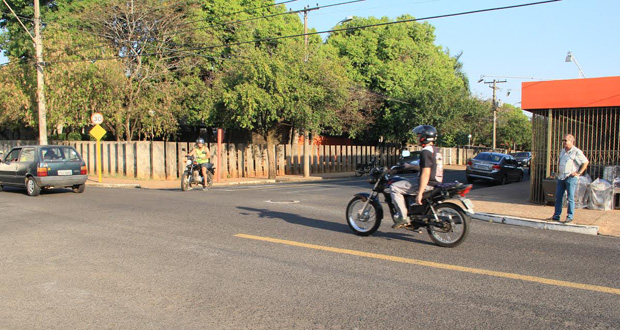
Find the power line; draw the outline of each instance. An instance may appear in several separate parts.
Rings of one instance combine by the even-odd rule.
[[[258,39],[233,43],[224,44],[209,46],[193,49],[194,50],[217,48],[234,46],[251,43],[255,43],[267,41],[273,41],[282,39],[295,38],[310,35],[317,35],[338,32],[348,31],[369,28],[383,26],[421,21],[460,16],[495,11],[504,10],[550,3],[562,1],[563,0],[549,0],[524,4],[490,8],[456,13],[424,17],[425,18],[417,18],[372,24],[366,25],[340,28],[322,31],[309,32],[307,33]]]
[[[359,26],[355,26],[319,31],[290,35],[251,40],[238,42],[207,46],[163,52],[140,54],[136,56],[152,56],[168,54],[176,52],[190,51],[195,51],[218,48],[236,46],[246,44],[256,43],[301,37],[308,35],[317,35],[337,32],[341,32],[357,30],[368,28],[420,21],[424,21],[436,19],[460,16],[496,11],[512,9],[558,2],[562,0],[548,0],[546,1],[542,1],[530,3],[515,5],[482,9],[449,14],[438,15],[419,18],[415,18],[390,22],[386,22]],[[108,60],[106,59],[92,59],[95,60]],[[113,59],[121,58],[117,56]]]
[[[300,13],[309,10],[315,10],[359,2],[366,1],[364,0],[354,0],[350,1],[310,8],[306,8],[302,10],[292,11],[257,17],[241,20],[219,23],[213,23],[208,26],[171,32],[161,36],[173,36],[181,33],[204,29],[215,26],[222,25],[229,25],[243,23],[256,20],[280,16]],[[108,39],[112,39],[112,36],[104,35],[84,30],[83,30],[81,26],[69,25],[65,25],[65,27],[79,29],[77,30]],[[105,47],[106,43],[94,43],[86,46],[95,46],[91,48],[86,48],[82,50],[90,50]],[[277,3],[274,5],[282,4],[297,1],[299,0],[291,0]],[[275,5],[257,7],[252,9],[271,7]],[[180,26],[194,22],[190,22],[179,25]],[[237,13],[246,12],[244,11],[239,11]]]
[[[353,0],[334,4],[319,6],[293,11],[289,11],[268,15],[258,17],[254,17],[246,19],[233,21],[218,23],[213,23],[206,26],[193,28],[174,32],[164,35],[176,35],[185,32],[189,32],[206,29],[217,26],[238,24],[257,20],[275,17],[281,16],[301,13],[305,11],[314,10],[331,7],[343,5],[353,3],[365,1],[366,0]]]
[[[34,22],[34,20],[33,18],[19,15],[13,15],[15,16],[20,18],[26,20],[33,22]],[[9,12],[0,12],[0,14],[6,15],[7,16],[11,16],[12,14]]]
[[[280,2],[274,4],[256,7],[240,11],[229,13],[227,13],[221,16],[230,16],[242,13],[245,13],[256,10],[261,9],[272,7],[279,5],[299,1],[297,0],[290,0],[286,1]],[[201,19],[201,20],[190,21],[177,25],[177,27],[191,24],[195,23],[199,23],[204,21],[206,21]],[[212,21],[213,19],[214,18],[209,19]]]

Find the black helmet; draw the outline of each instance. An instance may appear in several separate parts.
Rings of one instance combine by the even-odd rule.
[[[203,144],[205,143],[204,139],[199,137],[196,141],[197,144]]]
[[[433,126],[427,125],[420,125],[413,129],[413,134],[414,134],[419,137],[419,142],[423,144],[427,144],[427,143],[436,141],[437,135],[438,135],[437,131]]]

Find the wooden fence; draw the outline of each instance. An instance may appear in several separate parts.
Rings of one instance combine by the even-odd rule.
[[[179,178],[185,167],[185,156],[191,149],[194,143],[182,142],[146,142],[142,141],[130,142],[111,142],[103,141],[101,148],[101,157],[102,171],[104,175],[173,180]],[[356,164],[369,162],[372,156],[378,156],[380,166],[391,166],[398,163],[400,148],[393,146],[378,147],[372,146],[332,145],[311,145],[310,170],[311,174],[355,171]],[[221,174],[223,178],[267,177],[268,171],[267,150],[266,145],[222,144]],[[276,145],[276,165],[277,175],[288,175],[303,174],[303,146]],[[53,143],[73,146],[83,157],[91,174],[96,173],[96,141],[54,141]],[[444,158],[444,163],[448,165],[463,164],[481,150],[461,148],[441,148]],[[6,153],[11,147],[37,143],[37,141],[13,141],[5,140],[0,142],[0,149]],[[212,154],[211,162],[217,165],[217,144],[207,144]]]

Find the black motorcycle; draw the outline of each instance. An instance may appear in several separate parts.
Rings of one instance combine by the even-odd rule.
[[[181,178],[181,187],[182,191],[191,190],[195,186],[202,185],[205,179],[203,176],[199,165],[193,156],[188,155],[186,162],[186,168]],[[207,170],[206,187],[210,188],[212,186],[215,167],[212,167]]]
[[[455,247],[464,241],[469,231],[470,214],[473,214],[473,204],[465,196],[471,189],[473,185],[454,182],[439,185],[432,190],[425,192],[423,196],[423,201],[421,205],[416,204],[415,196],[405,195],[405,201],[409,208],[408,211],[411,224],[402,228],[412,231],[419,231],[424,227],[435,244],[444,247]],[[361,236],[367,236],[373,234],[379,227],[383,218],[383,209],[379,200],[379,194],[383,193],[385,201],[393,218],[396,213],[390,193],[390,186],[396,182],[406,179],[396,176],[389,175],[392,171],[381,168],[373,168],[369,175],[369,182],[374,185],[371,194],[365,193],[358,193],[349,203],[346,210],[347,223],[354,233]]]
[[[376,157],[371,157],[371,159],[369,163],[358,163],[356,166],[355,176],[358,177],[362,176],[362,175],[370,173],[370,172],[376,165]]]

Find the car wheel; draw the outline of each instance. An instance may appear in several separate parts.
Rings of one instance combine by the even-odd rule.
[[[76,193],[83,193],[85,189],[85,184],[79,184],[81,185],[73,186],[73,191]]]
[[[473,178],[469,176],[466,177],[467,182],[471,184],[474,183],[474,178]]]
[[[500,184],[503,185],[507,184],[508,182],[509,184],[508,176],[506,175],[504,175],[501,180]]]
[[[27,194],[30,196],[37,196],[40,194],[41,190],[41,189],[37,184],[35,180],[31,177],[28,177],[26,180],[26,184]]]
[[[518,182],[522,182],[524,177],[524,175],[522,172],[519,176],[517,183]]]

